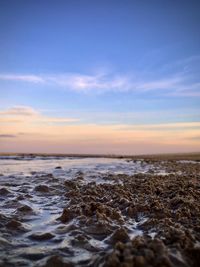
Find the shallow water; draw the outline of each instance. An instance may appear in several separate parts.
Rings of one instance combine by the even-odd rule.
[[[176,162],[180,163],[184,163],[183,164],[187,163],[191,164],[189,163],[196,164],[200,164],[200,161],[196,160],[180,160]]]
[[[154,167],[140,161],[132,162],[125,159],[105,158],[78,158],[66,157],[62,158],[56,157],[33,157],[35,158],[16,156],[15,157],[11,156],[4,157],[0,156],[0,169],[1,173],[8,175],[32,175],[32,172],[53,173],[56,175],[65,175],[63,176],[72,175],[78,171],[96,174],[97,173],[103,173],[110,172],[114,174],[123,173],[128,174],[132,174],[141,172],[145,172]],[[54,169],[58,166],[63,169]]]

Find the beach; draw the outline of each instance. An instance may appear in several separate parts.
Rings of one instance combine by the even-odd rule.
[[[186,155],[178,155],[138,156],[134,157],[76,156],[44,155],[0,155],[0,267],[28,266],[51,267],[87,266],[122,267],[163,266],[170,267],[180,266],[184,267],[199,266],[200,256],[200,154]]]

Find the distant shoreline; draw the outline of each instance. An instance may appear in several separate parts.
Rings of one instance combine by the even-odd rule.
[[[14,153],[4,152],[0,152],[0,156],[30,156],[35,157],[39,156],[46,157],[54,156],[57,157],[72,157],[77,158],[75,157],[88,158],[106,158],[127,159],[135,159],[164,160],[176,160],[180,159],[191,160],[200,160],[200,152],[182,153],[170,153],[154,154],[150,154],[130,155],[126,155],[106,154],[73,154],[53,153],[18,153],[12,152]]]

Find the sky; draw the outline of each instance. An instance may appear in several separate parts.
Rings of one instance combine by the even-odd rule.
[[[196,0],[87,0],[0,0],[0,152],[55,153],[130,154],[144,154],[186,152],[200,152],[200,1]]]

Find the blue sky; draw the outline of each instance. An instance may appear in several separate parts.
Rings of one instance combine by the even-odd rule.
[[[33,0],[0,0],[0,107],[1,113],[19,107],[30,108],[45,116],[61,118],[69,118],[78,119],[73,124],[119,125],[123,124],[132,125],[199,122],[200,118],[200,14],[200,2],[193,0],[189,1],[181,0],[151,0],[132,1],[120,0],[95,1],[79,0],[72,1],[50,0],[37,1]]]

